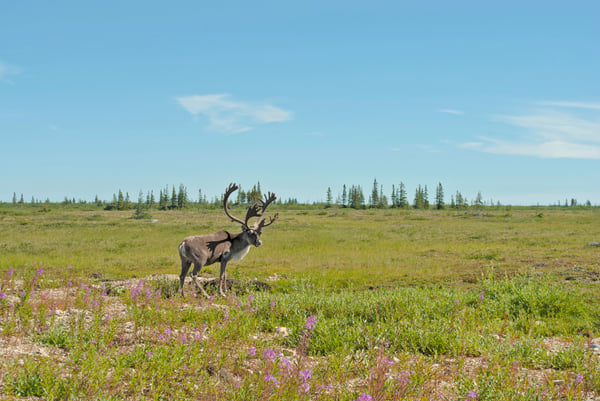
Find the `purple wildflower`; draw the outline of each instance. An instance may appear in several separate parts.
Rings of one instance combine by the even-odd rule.
[[[577,384],[581,384],[583,381],[583,375],[580,373],[578,373],[576,377],[575,382]]]
[[[264,351],[262,356],[264,360],[265,359],[271,361],[271,362],[275,360],[277,356],[277,354],[275,350],[268,349]]]
[[[251,356],[255,356],[256,354],[256,348],[252,346],[253,347],[249,347],[248,352],[249,355]]]
[[[5,292],[0,292],[0,300],[4,300],[8,297],[7,296]]]
[[[317,320],[314,316],[310,316],[307,320],[305,326],[305,328],[309,330],[309,331],[313,331],[316,325]]]
[[[308,394],[310,391],[310,384],[307,382],[305,382],[300,386],[302,391],[306,394]]]
[[[371,396],[367,394],[363,394],[357,398],[356,401],[371,401],[373,400]]]
[[[465,400],[468,401],[473,401],[477,399],[477,394],[474,390],[470,390],[469,392],[468,390],[467,396]]]
[[[275,387],[278,388],[280,384],[279,380],[273,375],[272,374],[268,374],[264,376],[264,381],[268,383],[271,382],[272,382]]]
[[[301,379],[305,382],[306,382],[309,380],[310,380],[312,372],[311,369],[304,369],[306,370],[301,370],[299,373]]]
[[[14,272],[14,267],[10,267],[7,272],[7,274],[10,278],[13,274]]]
[[[41,267],[37,269],[36,272],[36,276],[40,276],[43,272],[43,268]]]
[[[280,358],[280,363],[282,367],[287,371],[283,373],[287,373],[289,374],[292,370],[292,364],[287,358],[283,357]]]
[[[482,301],[484,300],[485,294],[484,296],[484,291],[482,291],[479,296],[479,300]]]
[[[391,366],[395,365],[395,361],[393,359],[386,357],[385,358],[384,356],[383,361],[386,365]]]

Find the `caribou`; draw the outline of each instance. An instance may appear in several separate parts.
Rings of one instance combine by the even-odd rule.
[[[194,268],[191,274],[192,281],[205,297],[209,297],[202,284],[198,284],[197,277],[202,267],[220,262],[219,284],[218,288],[219,294],[225,297],[227,275],[226,270],[227,263],[232,260],[240,261],[246,256],[252,246],[258,247],[262,245],[260,238],[262,229],[274,223],[278,217],[277,213],[267,221],[263,215],[269,205],[276,200],[276,195],[269,192],[262,201],[262,198],[247,209],[245,220],[232,216],[228,208],[228,197],[240,187],[232,183],[226,190],[223,200],[223,206],[225,213],[232,221],[241,224],[242,232],[232,234],[224,230],[211,234],[198,235],[186,237],[178,246],[181,262],[180,289],[182,298],[184,294],[184,281],[193,262]],[[250,218],[258,219],[251,227],[249,223]]]

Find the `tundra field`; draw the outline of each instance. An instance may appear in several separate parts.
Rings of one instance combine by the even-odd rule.
[[[263,246],[227,266],[231,287],[228,298],[218,297],[213,279],[220,271],[217,263],[202,270],[210,298],[199,297],[187,283],[185,300],[177,294],[180,265],[177,246],[185,236],[224,230],[239,232],[239,225],[231,223],[221,210],[151,212],[153,220],[134,220],[130,212],[0,204],[0,399],[201,400],[600,400],[600,248],[589,243],[600,241],[600,208],[495,208],[457,215],[456,211],[317,209],[291,209],[273,205],[280,218],[262,234]]]

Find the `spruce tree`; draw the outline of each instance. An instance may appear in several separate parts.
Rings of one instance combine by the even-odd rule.
[[[172,210],[177,208],[177,193],[175,187],[175,185],[173,185],[172,191],[171,200],[169,208],[170,209]]]
[[[368,205],[372,208],[378,207],[379,203],[379,186],[376,179],[375,178],[373,185],[373,187],[370,198],[370,205]]]
[[[438,183],[438,185],[436,189],[436,209],[442,209],[445,207],[444,203],[444,199],[443,188],[441,183]]]
[[[409,206],[407,198],[407,194],[405,186],[401,181],[399,188],[397,196],[398,202],[398,206],[401,208],[406,208]]]
[[[333,200],[331,187],[328,187],[327,192],[326,203],[325,207],[328,208],[329,208],[332,206]]]
[[[183,209],[187,204],[187,190],[183,184],[180,184],[179,189],[177,196],[177,206],[179,209]]]
[[[345,183],[343,186],[342,197],[342,207],[347,207],[347,199],[348,201],[347,190]]]

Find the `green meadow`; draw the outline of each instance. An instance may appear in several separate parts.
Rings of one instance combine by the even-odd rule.
[[[7,398],[75,399],[326,400],[491,400],[594,399],[600,395],[600,363],[594,339],[600,336],[600,248],[587,244],[600,240],[600,208],[502,207],[463,212],[436,210],[305,208],[273,207],[268,213],[279,212],[280,218],[262,234],[263,246],[250,252],[242,261],[228,264],[228,275],[237,281],[227,298],[217,296],[214,287],[206,286],[211,298],[194,297],[189,286],[184,300],[177,293],[179,266],[177,246],[184,237],[224,229],[234,232],[239,229],[218,209],[151,212],[152,219],[133,220],[133,211],[104,211],[91,206],[81,207],[0,205],[0,394]],[[202,270],[207,279],[218,274],[218,264]],[[233,208],[232,213],[242,216],[246,210]]]

